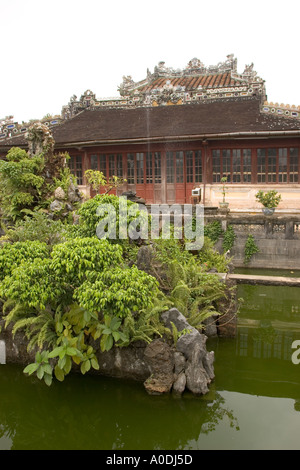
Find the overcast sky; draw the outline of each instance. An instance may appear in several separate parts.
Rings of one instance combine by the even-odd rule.
[[[79,98],[84,91],[91,88],[97,98],[119,96],[118,91],[123,75],[131,75],[134,82],[146,78],[147,68],[152,72],[159,61],[164,61],[167,67],[183,69],[193,57],[199,58],[206,66],[225,61],[228,54],[234,54],[238,61],[238,73],[243,72],[245,66],[254,62],[254,69],[266,82],[268,100],[280,103],[300,105],[300,91],[299,26],[300,0],[252,0],[248,2],[240,0],[148,0],[50,0],[0,0],[0,24],[1,62],[0,85],[0,119],[10,114],[19,122],[42,118],[45,114],[60,114],[63,105],[67,104],[74,93]]]

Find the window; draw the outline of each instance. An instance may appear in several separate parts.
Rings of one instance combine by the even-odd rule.
[[[220,182],[222,177],[226,177],[228,182],[233,183],[247,183],[251,182],[252,169],[251,160],[251,149],[216,149],[212,151],[213,178],[213,182]]]
[[[265,182],[266,170],[266,150],[264,149],[257,149],[257,182],[259,183],[263,183]]]
[[[69,167],[72,174],[76,177],[78,186],[83,184],[82,165],[82,157],[80,156],[71,156],[69,162]]]
[[[249,149],[243,149],[242,154],[242,168],[243,166],[242,175],[243,173],[242,181],[245,183],[251,183],[252,166],[251,155],[251,150]]]
[[[195,183],[202,182],[202,151],[200,150],[194,152],[195,162],[194,181]]]
[[[106,156],[105,154],[101,154],[100,157],[100,171],[105,175],[103,176],[107,177],[107,171]]]
[[[286,183],[288,181],[287,178],[287,162],[288,164],[287,157],[287,148],[279,148],[278,151],[278,181],[279,183],[282,182]]]
[[[152,184],[153,182],[153,164],[152,157],[153,159],[152,153],[147,153],[146,156],[146,183],[148,184]]]
[[[176,154],[176,183],[183,183],[184,178],[183,171],[184,156],[184,152],[182,151],[177,151]]]
[[[167,179],[167,183],[174,183],[174,157],[173,152],[166,152],[166,165]]]
[[[107,179],[108,177],[116,176],[122,178],[123,176],[123,169],[122,154],[109,154],[111,155],[102,154],[98,155],[94,154],[90,156],[91,160],[91,170],[101,171]],[[106,173],[108,169],[108,174]]]
[[[298,160],[299,162],[298,155],[298,148],[290,148],[289,151],[289,181],[290,183],[294,183],[298,182]]]
[[[94,170],[98,170],[98,155],[91,155],[91,169]]]
[[[279,148],[257,149],[257,182],[260,183],[293,183],[298,182],[298,169],[299,165],[298,154],[298,148]]]
[[[136,159],[137,177],[137,184],[141,184],[144,183],[144,154],[142,153],[136,153]]]
[[[135,184],[134,175],[134,154],[127,154],[127,180],[128,184]]]
[[[269,183],[276,182],[276,173],[277,173],[276,169],[277,151],[275,148],[270,148],[272,149],[268,149],[268,156],[267,169],[268,175],[267,180]]]
[[[220,150],[213,150],[212,152],[212,156],[213,174],[213,182],[220,182],[221,178],[221,163]]]
[[[201,150],[197,150],[199,151],[187,151],[186,154],[186,182],[189,183],[197,183],[202,182],[202,154]]]
[[[109,177],[111,177],[115,175],[115,155],[109,155]]]
[[[155,177],[155,183],[157,184],[161,183],[161,156],[160,152],[155,152],[154,155],[154,159]]]

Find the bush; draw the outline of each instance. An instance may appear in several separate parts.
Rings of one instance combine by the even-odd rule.
[[[281,200],[281,196],[278,192],[274,190],[270,190],[266,192],[259,190],[257,194],[256,193],[256,198],[264,207],[269,208],[276,208]]]

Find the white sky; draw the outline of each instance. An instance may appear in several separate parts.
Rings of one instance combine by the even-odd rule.
[[[159,61],[164,61],[167,67],[184,69],[192,57],[198,57],[206,66],[225,61],[227,55],[233,53],[238,61],[238,73],[243,72],[244,66],[253,63],[256,73],[266,81],[268,100],[280,103],[300,105],[300,89],[299,26],[300,0],[252,0],[248,2],[240,0],[148,0],[0,0],[0,28],[1,60],[0,87],[0,119],[12,114],[17,122],[41,118],[48,113],[59,114],[74,93],[79,98],[84,91],[91,89],[98,97],[119,96],[117,89],[121,83],[123,75],[131,75],[135,82],[146,78],[147,67],[152,72]]]

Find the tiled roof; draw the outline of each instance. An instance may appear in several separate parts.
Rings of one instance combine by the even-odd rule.
[[[233,86],[241,86],[241,80],[233,79],[230,72],[225,73],[217,74],[213,74],[207,75],[207,74],[194,77],[189,76],[185,77],[173,78],[164,78],[160,77],[153,81],[149,84],[139,87],[139,91],[143,92],[147,90],[150,91],[165,86],[168,80],[172,86],[177,87],[177,86],[184,87],[187,92],[200,88],[217,88]]]
[[[83,111],[74,117],[53,128],[52,132],[57,148],[70,145],[81,144],[105,143],[155,140],[200,138],[231,133],[236,133],[248,135],[262,132],[266,133],[275,132],[280,134],[290,131],[299,131],[296,135],[300,136],[300,120],[288,119],[274,115],[260,113],[260,99],[251,98],[242,100],[217,100],[213,102],[199,104],[133,108],[134,109],[107,109],[103,108]],[[0,142],[1,149],[25,145],[26,142],[23,135],[13,137]]]

